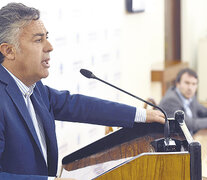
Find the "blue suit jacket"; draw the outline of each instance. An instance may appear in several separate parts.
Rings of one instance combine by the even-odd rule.
[[[55,131],[55,124],[54,120],[88,123],[112,126],[132,127],[134,122],[135,108],[130,106],[81,95],[70,95],[69,91],[58,91],[43,85],[40,80],[37,84],[31,97],[36,112],[42,121],[45,132],[47,148],[48,165],[46,165],[33,124],[22,95],[14,80],[4,68],[0,64],[0,179],[4,180],[33,180],[31,179],[40,180],[47,179],[47,176],[56,176],[58,154],[57,143]]]

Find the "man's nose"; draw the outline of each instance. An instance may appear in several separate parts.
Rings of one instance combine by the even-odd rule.
[[[49,52],[53,51],[53,47],[51,43],[47,40],[44,50],[45,52]]]
[[[192,90],[194,90],[196,88],[194,84],[190,84],[188,88]]]

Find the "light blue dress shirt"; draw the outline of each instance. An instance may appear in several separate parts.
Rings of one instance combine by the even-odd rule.
[[[177,92],[184,106],[185,111],[187,116],[191,118],[192,118],[193,114],[192,116],[192,112],[190,108],[190,103],[192,102],[192,98],[188,99],[185,98],[181,93],[178,88],[176,88],[176,92]]]

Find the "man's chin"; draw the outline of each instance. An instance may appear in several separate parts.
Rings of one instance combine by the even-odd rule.
[[[47,78],[49,76],[49,72],[45,72],[42,76],[41,80],[42,79]]]
[[[185,96],[186,99],[190,99],[194,96],[190,95]]]

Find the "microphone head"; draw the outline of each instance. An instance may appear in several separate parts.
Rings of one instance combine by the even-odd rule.
[[[80,73],[84,76],[88,78],[95,78],[95,76],[91,71],[84,69],[80,69]]]
[[[185,118],[185,115],[183,111],[182,110],[178,110],[174,113],[175,119],[176,120],[180,123],[184,123],[183,122]]]

